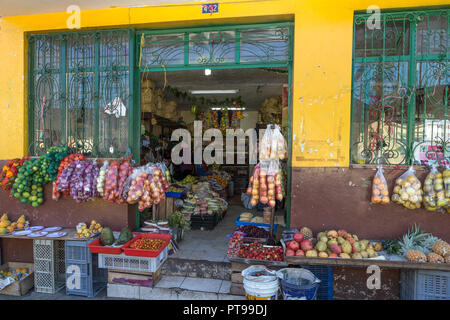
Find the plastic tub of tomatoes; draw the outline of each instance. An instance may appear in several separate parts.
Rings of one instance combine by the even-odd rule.
[[[126,256],[149,257],[157,257],[169,244],[172,236],[169,234],[140,234],[122,247],[123,251]]]

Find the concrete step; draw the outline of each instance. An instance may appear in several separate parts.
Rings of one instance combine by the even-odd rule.
[[[245,296],[233,295],[229,294],[231,282],[226,280],[198,278],[175,276],[163,276],[160,282],[153,288],[138,286],[118,284],[108,284],[107,293],[108,298],[151,300],[245,300]]]
[[[189,277],[213,279],[224,280],[231,280],[231,262],[225,262],[201,260],[195,260],[171,257],[170,256],[166,261],[162,267],[162,274],[166,276],[174,276]]]

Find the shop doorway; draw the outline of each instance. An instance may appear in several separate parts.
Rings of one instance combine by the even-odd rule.
[[[226,254],[227,234],[231,234],[236,228],[236,220],[241,214],[251,213],[253,217],[263,218],[263,206],[259,205],[250,210],[242,197],[246,192],[256,162],[251,160],[249,138],[246,137],[244,155],[240,160],[237,139],[235,139],[232,147],[227,146],[226,129],[247,131],[253,129],[260,140],[262,131],[270,124],[278,124],[283,134],[287,137],[289,128],[288,109],[289,68],[254,68],[210,69],[206,68],[195,70],[141,72],[141,165],[151,162],[164,162],[171,171],[173,182],[172,192],[180,192],[184,189],[188,196],[196,194],[196,186],[209,182],[211,176],[223,178],[219,186],[210,183],[208,187],[219,194],[228,204],[227,213],[214,228],[214,232],[204,232],[200,230],[191,230],[181,244],[182,250],[177,254],[187,258],[197,255],[214,259],[221,259]],[[193,141],[189,156],[190,163],[174,164],[171,152],[173,148],[180,141],[170,141],[175,130],[180,129],[188,131],[192,140],[197,133],[194,128],[195,124],[200,127],[203,140],[200,150],[195,149]],[[224,134],[222,154],[221,162],[208,165],[204,158],[200,163],[195,163],[195,152],[203,154],[212,141],[206,138],[206,131],[211,128],[218,129]],[[275,223],[286,226],[286,200],[277,204]],[[280,163],[286,178],[289,164],[286,159]],[[155,214],[148,211],[142,214],[142,223]],[[202,253],[197,247],[202,241],[206,242]],[[173,210],[183,210],[176,200]],[[226,155],[231,151],[232,157]],[[190,220],[194,228],[194,220]],[[216,245],[207,246],[211,242]],[[159,217],[164,216],[158,212]]]

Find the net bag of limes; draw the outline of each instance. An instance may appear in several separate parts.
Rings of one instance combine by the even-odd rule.
[[[396,180],[396,184],[394,188],[392,198],[391,197],[392,202],[402,205],[409,209],[417,209],[421,207],[423,196],[423,191],[421,188],[421,183],[415,175],[415,171],[412,165],[405,173]]]
[[[435,211],[446,206],[446,202],[444,185],[443,176],[438,170],[436,165],[433,165],[430,172],[425,179],[424,183],[423,192],[424,190],[423,202],[425,209],[429,211]]]
[[[277,271],[277,276],[281,281],[282,294],[284,300],[317,300],[318,291],[321,281],[310,271],[306,269],[300,268],[285,268]]]

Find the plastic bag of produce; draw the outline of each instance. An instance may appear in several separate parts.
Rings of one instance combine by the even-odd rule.
[[[247,209],[253,209],[254,206],[252,205],[251,201],[252,197],[251,194],[243,193],[241,195],[241,199],[243,206]]]
[[[115,160],[113,160],[108,167],[108,170],[107,170],[105,183],[103,200],[113,202],[115,202],[116,198],[116,191],[118,184],[118,182],[119,162]]]
[[[421,184],[415,175],[415,171],[412,165],[403,175],[397,178],[393,193],[391,200],[395,203],[402,205],[409,209],[416,209],[421,207],[422,200],[423,190],[421,190]]]
[[[271,157],[272,160],[282,160],[287,158],[287,144],[285,139],[281,132],[280,127],[276,124],[274,130],[273,128],[272,136]]]
[[[267,177],[269,169],[270,163],[269,161],[262,161],[260,162],[259,183],[259,202],[263,204],[268,204],[268,188]]]
[[[268,125],[260,142],[260,154],[259,159],[262,160],[270,160],[271,153],[272,137],[272,132],[271,125]]]
[[[450,165],[448,164],[447,163],[446,168],[443,173],[443,177],[445,189],[445,195],[446,203],[445,207],[448,213],[450,213]]]
[[[267,196],[268,200],[267,204],[271,207],[275,207],[276,203],[276,199],[277,195],[281,194],[282,196],[281,186],[280,169],[278,161],[270,161],[269,166],[268,164],[267,179],[266,177],[267,183]],[[278,181],[279,185],[278,183],[279,186],[278,189],[276,188],[277,184]]]
[[[106,177],[106,173],[109,165],[109,161],[104,161],[104,162],[101,168],[100,167],[99,175],[97,179],[97,191],[100,197],[103,197],[104,193],[104,188]]]
[[[381,165],[380,165],[376,167],[378,168],[378,169],[376,174],[373,180],[372,190],[371,203],[376,204],[388,204],[390,201],[388,188],[386,180],[383,174],[383,169]]]
[[[435,211],[437,210],[439,206],[437,204],[437,194],[434,188],[436,177],[436,176],[438,172],[436,165],[433,165],[431,170],[429,174],[427,176],[424,182],[423,190],[424,192],[423,199],[423,203],[426,210],[431,211]]]

